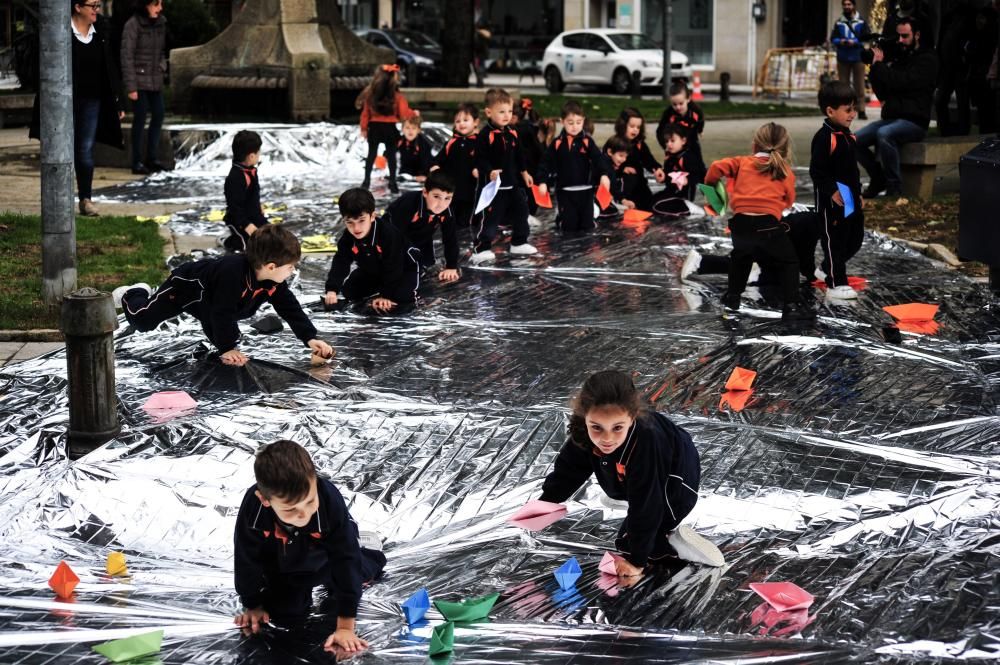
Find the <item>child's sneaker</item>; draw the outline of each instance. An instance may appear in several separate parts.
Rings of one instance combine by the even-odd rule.
[[[668,536],[667,540],[677,553],[678,558],[685,561],[717,567],[723,566],[725,562],[723,554],[712,542],[698,534],[688,526],[682,524]]]
[[[371,531],[359,531],[359,538],[358,538],[360,547],[365,548],[370,550],[381,551],[383,550],[382,538],[375,532]]]
[[[623,510],[627,511],[629,507],[628,501],[615,499],[601,492],[600,499],[600,503],[605,507],[614,510]]]
[[[730,316],[735,315],[738,313],[740,306],[741,294],[731,294],[727,292],[722,298],[722,302],[724,310],[724,316]]]
[[[826,274],[821,268],[816,268],[814,272],[814,276],[815,280],[821,281],[825,282],[826,278]]]
[[[827,289],[827,298],[832,299],[847,300],[858,299],[858,294],[850,285],[842,285],[833,287]]]
[[[756,262],[752,264],[751,270],[748,277],[748,284],[754,284],[758,283],[760,278],[761,272],[760,266]]]
[[[533,255],[538,253],[538,249],[529,243],[525,243],[518,245],[511,245],[510,249],[510,253],[514,255]]]
[[[495,253],[491,250],[487,249],[479,252],[473,253],[469,260],[473,265],[477,265],[483,263],[495,261],[496,257]]]
[[[701,254],[696,249],[691,249],[687,255],[682,265],[680,273],[680,279],[685,282],[689,276],[696,273],[700,266],[702,258]]]
[[[130,285],[122,286],[115,288],[112,292],[113,303],[116,309],[122,309],[122,299],[131,289],[140,289],[145,291],[148,297],[152,290],[150,286],[145,283],[138,283]]]

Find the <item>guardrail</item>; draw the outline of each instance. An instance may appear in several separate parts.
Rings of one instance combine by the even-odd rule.
[[[759,71],[754,87],[753,96],[760,94],[778,95],[806,91],[818,91],[823,77],[837,78],[836,51],[831,49],[798,47],[800,48],[773,48],[768,50]]]

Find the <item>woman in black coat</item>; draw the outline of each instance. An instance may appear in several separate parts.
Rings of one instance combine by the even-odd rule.
[[[131,166],[133,174],[147,174],[165,168],[156,160],[164,114],[164,106],[162,92],[167,64],[166,53],[166,19],[162,14],[162,0],[137,0],[134,14],[125,24],[122,35],[121,56],[123,83],[128,97],[133,103],[134,117],[132,127]],[[151,114],[146,146],[146,161],[142,161],[142,136],[147,113]]]
[[[116,61],[111,46],[111,29],[99,14],[101,5],[98,0],[71,0],[73,113],[74,117],[74,161],[78,190],[80,214],[91,216],[99,216],[91,200],[94,168],[93,147],[95,141],[121,149],[124,145],[121,128],[121,120],[124,116],[120,101],[120,85]],[[39,101],[36,96],[34,117],[28,137],[40,139]]]

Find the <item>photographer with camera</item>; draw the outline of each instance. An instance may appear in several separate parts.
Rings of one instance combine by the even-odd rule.
[[[842,15],[835,24],[830,36],[830,42],[836,48],[838,80],[852,84],[859,104],[858,118],[867,119],[864,106],[865,94],[865,64],[862,60],[863,43],[869,39],[869,30],[866,22],[856,10],[854,0],[842,0]]]
[[[930,49],[921,47],[921,32],[915,18],[903,17],[896,21],[896,43],[884,38],[877,41],[862,57],[871,64],[869,79],[876,94],[883,104],[881,119],[869,124],[857,132],[858,161],[870,175],[870,184],[864,193],[865,197],[875,197],[884,189],[888,196],[900,196],[902,192],[899,149],[902,144],[921,141],[924,137],[929,124],[939,66],[937,55]]]

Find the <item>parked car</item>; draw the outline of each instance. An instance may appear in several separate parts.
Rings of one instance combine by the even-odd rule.
[[[550,92],[560,92],[567,83],[579,84],[610,85],[617,94],[630,92],[633,74],[637,72],[642,86],[662,86],[662,71],[663,51],[661,46],[642,33],[611,29],[588,29],[561,33],[549,44],[544,53],[542,67],[547,87]],[[671,50],[671,79],[687,81],[691,75],[690,62],[685,54]]]
[[[442,50],[440,45],[428,36],[420,32],[409,30],[362,29],[354,32],[361,38],[376,46],[390,49],[396,53],[396,61],[400,68],[401,81],[405,85],[431,85],[439,82],[441,74]],[[416,81],[409,81],[411,75],[416,76]]]

